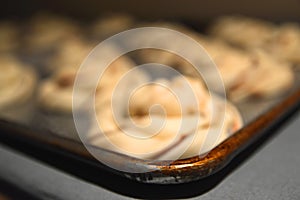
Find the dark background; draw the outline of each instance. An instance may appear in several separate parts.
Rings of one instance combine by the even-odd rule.
[[[226,14],[241,14],[254,16],[269,19],[276,21],[289,20],[300,20],[300,0],[225,0],[184,0],[179,1],[173,0],[156,1],[150,0],[119,0],[111,1],[107,0],[103,1],[97,0],[63,0],[65,1],[49,0],[42,1],[38,0],[30,0],[22,1],[12,0],[10,1],[1,1],[0,12],[1,17],[5,16],[21,18],[32,14],[40,10],[47,10],[54,11],[61,14],[65,14],[81,18],[92,18],[104,12],[112,12],[117,11],[128,12],[140,17],[153,19],[162,17],[171,18],[178,18],[183,19],[204,21],[213,17]]]

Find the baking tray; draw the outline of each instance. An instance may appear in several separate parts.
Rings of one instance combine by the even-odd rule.
[[[68,116],[51,114],[42,112],[37,108],[33,99],[30,104],[23,107],[7,111],[7,116],[0,118],[0,142],[20,150],[20,151],[68,172],[87,180],[120,193],[136,197],[158,198],[186,197],[195,195],[208,190],[220,181],[244,159],[260,145],[264,141],[276,132],[278,128],[298,110],[300,106],[300,101],[299,72],[295,71],[296,77],[296,82],[293,88],[284,95],[273,99],[250,101],[237,105],[242,114],[245,124],[243,128],[213,149],[204,157],[200,157],[196,156],[188,159],[178,160],[171,163],[167,162],[149,162],[142,160],[133,158],[113,152],[99,148],[94,150],[100,152],[106,157],[116,162],[115,164],[129,165],[136,164],[146,169],[150,167],[157,170],[145,173],[130,173],[118,171],[110,168],[102,164],[89,154],[82,144],[66,137],[61,137],[54,133],[59,133],[62,135],[70,131],[75,131],[73,120]],[[10,113],[20,112],[24,110],[25,114],[16,120],[9,120]],[[178,189],[186,189],[189,193],[181,193]],[[65,126],[56,126],[60,123]]]
[[[107,158],[115,165],[129,166],[129,168],[138,166],[143,171],[150,171],[143,173],[131,173],[114,170],[102,164],[89,154],[81,142],[67,138],[70,132],[76,133],[74,122],[71,115],[53,114],[45,112],[38,108],[37,103],[32,99],[29,104],[20,105],[6,110],[1,114],[0,129],[1,133],[0,135],[1,141],[11,145],[17,140],[36,147],[39,152],[42,149],[59,154],[71,156],[77,159],[91,162],[102,170],[114,173],[126,178],[139,182],[154,184],[176,184],[194,181],[208,177],[222,169],[236,156],[252,143],[260,139],[273,126],[278,125],[293,112],[298,109],[300,102],[300,85],[300,72],[295,70],[295,84],[293,88],[282,96],[270,99],[259,99],[246,101],[236,105],[241,113],[245,124],[242,129],[214,148],[208,154],[203,157],[197,156],[172,162],[166,161],[146,161],[92,146],[93,151],[102,154],[103,158]],[[18,116],[17,118],[10,116]]]
[[[0,120],[0,136],[1,142],[17,149],[20,151],[79,177],[114,191],[122,194],[140,198],[166,198],[189,197],[201,194],[212,188],[221,181],[224,177],[238,166],[268,139],[276,133],[283,123],[287,121],[300,107],[300,90],[296,89],[278,103],[266,112],[250,123],[238,132],[216,147],[208,154],[204,158],[195,157],[183,160],[179,160],[167,166],[162,162],[151,164],[156,166],[158,170],[153,172],[136,174],[125,173],[106,167],[93,158],[81,144],[70,139],[62,138],[48,132],[42,132],[24,125],[4,120]],[[132,159],[116,153],[99,149],[103,153],[108,157],[125,163]],[[148,163],[141,160],[133,160],[141,165],[148,167]],[[180,184],[169,184],[165,185],[165,183],[182,183]],[[187,163],[191,165],[186,167]]]

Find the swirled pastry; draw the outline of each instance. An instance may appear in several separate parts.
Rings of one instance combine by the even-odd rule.
[[[0,69],[1,73],[0,74],[0,109],[19,104],[29,99],[33,94],[37,80],[35,72],[29,67],[21,63],[17,60],[15,58],[6,56],[7,57],[0,57]]]
[[[35,16],[32,20],[29,27],[29,35],[25,38],[25,42],[29,51],[38,52],[42,50],[47,50],[53,48],[65,39],[72,37],[76,37],[81,34],[79,30],[79,26],[77,26],[75,22],[67,18],[57,16],[45,13],[42,13]]]
[[[239,16],[226,16],[218,19],[211,27],[209,33],[214,36],[218,37],[234,45],[245,48],[261,47],[267,42],[272,39],[273,33],[274,35],[275,28],[273,24],[266,21],[260,20],[258,19]]]
[[[280,59],[280,60],[289,62],[294,63],[299,65],[300,63],[300,58],[299,54],[300,50],[300,28],[298,24],[287,23],[280,26],[275,33],[271,41],[266,45],[265,46],[266,51],[270,53],[275,57]]]
[[[213,42],[207,42],[204,46],[215,63],[218,68],[223,79],[224,85],[228,96],[231,100],[238,101],[244,100],[251,97],[259,97],[264,98],[279,95],[291,87],[294,81],[294,77],[290,63],[280,60],[262,50],[243,51],[227,46],[223,43]]]
[[[72,111],[73,88],[78,69],[73,67],[63,67],[57,71],[54,75],[47,79],[43,82],[39,89],[38,96],[38,101],[41,106],[45,109],[49,111],[61,113],[71,113]],[[126,57],[120,57],[108,66],[108,69],[104,73],[98,85],[93,86],[88,83],[84,83],[84,87],[79,89],[83,93],[90,91],[89,87],[90,88],[96,87],[96,95],[101,96],[101,97],[105,96],[107,91],[110,91],[110,85],[114,83],[118,78],[126,73],[133,65],[132,61]],[[93,75],[94,71],[92,69],[91,71],[87,71],[82,74],[86,79],[84,80],[89,80],[89,77]],[[96,102],[96,106],[102,104],[102,101],[105,101],[105,99],[99,98]],[[77,97],[80,98],[80,96]]]
[[[59,70],[51,77],[43,82],[42,83],[38,91],[38,101],[41,106],[45,109],[51,111],[65,113],[70,113],[72,110],[72,102],[73,86],[77,71],[76,69],[72,68],[63,68]]]
[[[142,88],[130,97],[133,104],[129,104],[129,115],[124,117],[125,113],[118,113],[119,110],[112,111],[112,107],[106,107],[106,109],[98,110],[97,117],[99,129],[93,127],[92,131],[89,136],[91,143],[97,146],[122,153],[132,156],[145,159],[173,159],[190,157],[204,153],[225,139],[233,132],[237,130],[241,127],[242,123],[239,113],[233,106],[225,103],[218,98],[214,97],[214,102],[209,96],[201,81],[193,78],[186,77],[194,94],[199,107],[188,107],[189,103],[191,97],[182,83],[182,79],[178,77],[174,79],[171,83],[166,80],[158,82],[160,83],[165,82],[167,88],[171,90],[179,90],[187,95],[183,102],[180,102],[182,111],[176,108],[177,104],[176,99],[169,95],[170,91],[161,86],[151,86]],[[151,111],[151,105],[159,105],[164,108],[165,113]],[[209,134],[214,134],[208,141],[205,139]],[[223,108],[224,115],[220,114]],[[120,121],[120,116],[123,116]]]
[[[245,74],[241,75],[240,79],[237,83],[237,85],[229,89],[229,94],[231,99],[235,101],[240,101],[245,99],[249,97],[271,97],[282,94],[292,87],[294,80],[294,75],[290,67],[289,63],[278,61],[268,54],[262,51],[256,51],[251,54],[250,58],[252,62],[251,68],[245,72]]]
[[[106,39],[109,37],[126,30],[132,27],[135,19],[128,15],[124,14],[114,14],[110,15],[109,15],[102,17],[94,22],[90,27],[90,33],[94,38],[98,40],[101,39]]]
[[[299,57],[300,33],[300,29],[298,24],[294,23],[284,23],[280,25],[276,25],[265,21],[252,18],[237,16],[228,16],[226,17],[222,17],[216,21],[216,23],[212,25],[210,29],[210,33],[214,36],[236,46],[251,50],[259,48],[265,51],[270,54],[276,59],[298,65],[300,62]]]

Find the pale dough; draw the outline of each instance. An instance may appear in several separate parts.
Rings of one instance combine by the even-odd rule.
[[[0,72],[1,70],[0,77],[0,109],[5,108],[9,106],[16,105],[24,102],[30,98],[33,94],[36,85],[37,79],[35,72],[28,66],[23,64],[16,59],[12,57],[0,57]]]

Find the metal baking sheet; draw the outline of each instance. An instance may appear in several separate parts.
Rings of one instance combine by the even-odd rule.
[[[147,173],[130,173],[113,170],[94,159],[80,142],[68,138],[69,133],[76,131],[72,117],[68,115],[54,114],[45,112],[38,108],[37,104],[32,100],[30,104],[26,104],[6,110],[1,116],[0,127],[1,132],[0,136],[2,141],[9,144],[13,144],[15,140],[21,141],[51,152],[55,149],[56,153],[64,155],[71,155],[81,160],[86,160],[93,163],[93,165],[99,165],[99,169],[108,171],[133,180],[146,183],[165,184],[185,183],[205,178],[219,171],[250,144],[264,135],[274,125],[278,126],[282,120],[298,109],[300,100],[299,80],[300,74],[296,71],[297,80],[293,88],[283,96],[271,99],[250,101],[237,105],[242,115],[246,125],[238,132],[213,149],[210,153],[203,157],[196,156],[188,159],[174,161],[173,163],[169,164],[163,161],[151,162],[130,157],[120,154],[99,148],[95,149],[117,164],[127,165],[133,167],[138,164],[142,168],[147,169],[151,167],[154,171]]]
[[[149,161],[138,159],[99,148],[91,147],[118,165],[127,165],[130,167],[138,166],[145,169],[154,169],[154,171],[143,173],[131,173],[118,171],[110,168],[102,164],[92,157],[81,143],[69,138],[70,134],[76,135],[76,130],[72,116],[59,114],[49,113],[41,110],[33,98],[27,103],[13,108],[7,109],[0,115],[0,133],[1,142],[14,147],[22,151],[67,171],[87,179],[92,176],[96,176],[104,173],[108,173],[112,176],[118,176],[138,182],[152,184],[178,184],[207,179],[223,170],[230,162],[233,159],[241,153],[250,145],[258,141],[266,135],[275,130],[274,127],[278,126],[294,112],[299,108],[300,100],[300,72],[295,70],[296,79],[294,87],[283,95],[272,99],[259,99],[246,101],[240,104],[236,105],[241,113],[245,124],[243,128],[209,152],[206,156],[202,157],[197,156],[186,159],[178,160],[171,163],[162,161],[149,162]],[[45,78],[45,74],[42,69],[42,65],[34,64],[39,72],[41,77]],[[67,161],[74,162],[79,168],[68,167]],[[101,176],[93,179],[94,182],[101,183]],[[56,163],[53,159],[57,156],[61,163]],[[93,169],[88,172],[78,173],[78,171],[84,171],[91,168]]]

